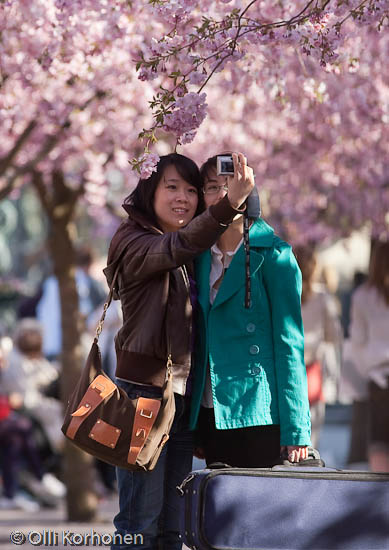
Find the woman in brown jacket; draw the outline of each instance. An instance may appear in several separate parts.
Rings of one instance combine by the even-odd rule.
[[[191,468],[193,447],[191,433],[188,428],[189,397],[191,390],[191,354],[193,346],[192,311],[196,301],[196,292],[191,265],[193,258],[211,246],[225,230],[240,210],[254,185],[253,175],[243,155],[235,155],[235,162],[239,166],[225,198],[198,216],[201,206],[201,180],[197,165],[187,157],[174,153],[161,158],[154,173],[146,180],[141,180],[123,205],[128,215],[115,234],[110,246],[105,274],[110,285],[117,265],[121,265],[116,290],[123,309],[123,325],[116,337],[117,365],[116,374],[119,384],[132,399],[141,396],[153,398],[160,396],[166,373],[167,356],[171,353],[176,412],[169,439],[154,470],[150,472],[117,470],[120,510],[114,520],[117,535],[141,535],[129,543],[112,548],[131,548],[177,550],[182,548],[178,533],[178,499],[176,488]]]

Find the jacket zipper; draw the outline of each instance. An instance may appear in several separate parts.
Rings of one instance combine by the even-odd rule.
[[[383,473],[348,470],[329,469],[318,467],[310,467],[310,469],[286,466],[278,469],[276,465],[275,469],[271,468],[255,469],[243,468],[239,469],[235,468],[217,469],[212,471],[203,479],[204,489],[210,479],[218,475],[242,476],[257,477],[272,477],[308,479],[341,480],[387,482],[389,481],[389,474]],[[288,467],[293,469],[288,471]]]
[[[191,290],[189,277],[185,265],[183,265],[180,267],[183,277],[184,281],[189,297],[190,302],[192,303],[191,296]],[[193,318],[191,324],[190,322],[189,330],[188,349],[192,351],[192,330]],[[184,384],[184,394],[186,391],[186,386],[188,378],[189,377],[187,377]],[[193,310],[193,305],[192,307],[192,312]]]
[[[187,273],[187,271],[185,266],[184,264],[181,268],[185,284],[189,294],[190,294],[190,284],[189,277]]]

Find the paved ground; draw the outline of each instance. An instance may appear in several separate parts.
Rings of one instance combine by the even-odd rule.
[[[118,504],[117,495],[103,499],[100,504],[98,520],[93,523],[69,523],[65,521],[66,513],[63,505],[55,509],[44,508],[37,512],[28,514],[21,511],[8,511],[0,510],[0,550],[15,550],[19,547],[29,549],[36,547],[63,550],[71,548],[90,548],[95,547],[110,548],[110,537],[113,533],[112,519],[117,511]],[[91,538],[94,532],[100,535],[100,539],[95,534],[94,545]],[[23,544],[15,542],[20,541],[24,536],[27,540]],[[13,536],[15,543],[10,540]],[[72,541],[77,544],[71,546]],[[89,534],[89,539],[85,537]],[[86,540],[89,544],[84,544]]]
[[[93,524],[66,523],[65,518],[65,510],[63,505],[55,509],[44,508],[37,512],[28,514],[21,511],[6,511],[0,510],[0,546],[2,550],[14,550],[18,545],[12,543],[10,538],[14,537],[16,541],[24,537],[31,537],[31,542],[27,541],[22,546],[26,548],[31,548],[35,546],[41,546],[41,548],[47,548],[51,547],[60,549],[69,548],[67,533],[71,533],[79,534],[83,536],[87,533],[92,533],[93,530],[101,535],[106,534],[108,535],[113,533],[112,519],[117,507],[117,496],[109,499],[102,499],[99,511],[99,519]],[[54,532],[58,537],[58,543],[53,545],[56,541]],[[75,542],[81,537],[76,537]],[[84,545],[80,547],[88,547]]]

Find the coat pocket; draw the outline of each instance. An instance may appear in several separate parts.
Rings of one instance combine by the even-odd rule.
[[[229,366],[229,372],[219,377],[214,374],[214,389],[217,401],[223,406],[230,408],[232,416],[250,416],[257,410],[261,410],[270,409],[272,397],[272,388],[266,372],[263,366],[260,362],[250,362],[249,364],[235,365],[234,374],[231,373],[231,367]]]

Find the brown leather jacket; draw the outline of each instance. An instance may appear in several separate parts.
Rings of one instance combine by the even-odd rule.
[[[116,267],[121,263],[116,286],[116,298],[120,298],[123,312],[123,325],[115,339],[117,358],[116,376],[134,382],[162,386],[165,379],[167,358],[170,350],[173,363],[173,390],[184,395],[191,364],[192,310],[188,273],[192,274],[192,259],[212,246],[238,212],[226,197],[192,220],[185,228],[171,233],[163,233],[143,217],[132,206],[122,205],[130,216],[119,227],[110,244],[107,266],[104,271],[108,284],[111,285]]]

